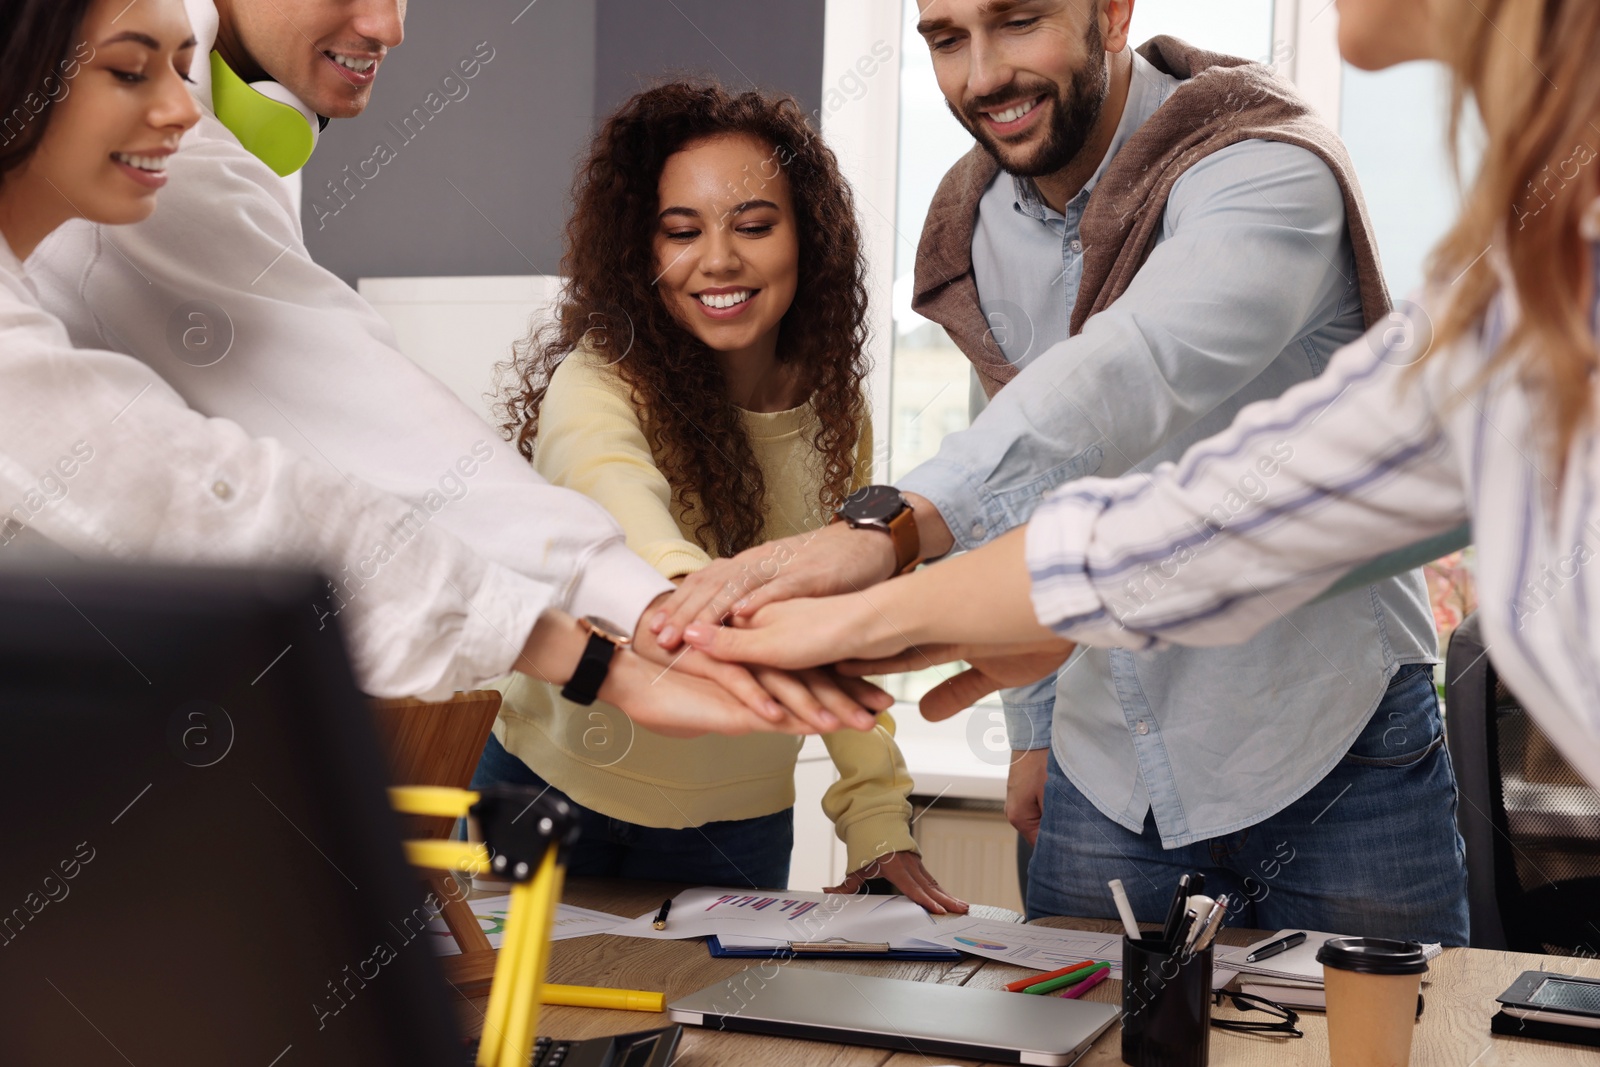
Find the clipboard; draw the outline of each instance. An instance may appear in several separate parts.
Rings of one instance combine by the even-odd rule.
[[[713,958],[757,958],[762,959],[785,958],[879,960],[958,962],[963,958],[962,953],[954,949],[931,948],[927,949],[891,949],[884,943],[863,943],[839,941],[795,942],[773,948],[726,949],[722,946],[718,937],[710,936],[705,940],[710,954]]]

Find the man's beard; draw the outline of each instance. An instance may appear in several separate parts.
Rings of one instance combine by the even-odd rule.
[[[1086,41],[1089,62],[1075,74],[1065,93],[1056,96],[1047,85],[1028,93],[1020,93],[1011,85],[1002,93],[975,100],[963,112],[947,102],[951,112],[1006,172],[1018,177],[1037,178],[1058,172],[1070,164],[1083,149],[1100,117],[1108,89],[1108,77],[1104,59],[1103,40],[1096,21],[1092,19]],[[1016,150],[998,141],[986,126],[987,120],[977,109],[1021,102],[1042,95],[1053,104],[1045,142],[1029,156],[1016,156]]]

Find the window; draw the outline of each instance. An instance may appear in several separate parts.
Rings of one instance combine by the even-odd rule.
[[[1448,76],[1441,64],[1409,63],[1380,72],[1367,72],[1345,65],[1342,82],[1340,132],[1359,174],[1392,298],[1398,302],[1414,292],[1423,281],[1428,254],[1445,233],[1460,209],[1460,196],[1450,164],[1444,130],[1449,104]],[[1430,564],[1424,569],[1443,656],[1455,628],[1477,605],[1472,547]],[[1474,132],[1469,128],[1463,142],[1462,167],[1475,167]]]

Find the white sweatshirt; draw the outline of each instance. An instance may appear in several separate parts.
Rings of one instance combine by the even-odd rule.
[[[198,42],[193,74],[204,117],[184,138],[152,219],[128,228],[69,222],[43,243],[26,264],[43,308],[63,321],[74,345],[129,354],[149,367],[199,414],[229,419],[254,438],[272,438],[324,471],[363,481],[422,510],[428,525],[448,531],[486,558],[544,584],[551,605],[578,615],[598,615],[631,630],[651,600],[672,587],[625,546],[621,529],[600,506],[572,491],[551,487],[448,389],[402,355],[390,327],[357,293],[309,258],[299,221],[282,179],[248,152],[211,112],[208,54],[217,32],[217,13],[211,0],[186,0]]]
[[[306,565],[341,577],[340,588],[324,602],[304,605],[330,625],[342,624],[358,682],[373,695],[439,697],[506,673],[551,596],[549,587],[484,560],[394,498],[296,456],[274,440],[253,438],[232,421],[196,414],[153,370],[128,355],[73,347],[61,323],[38,306],[32,286],[4,239],[0,244],[0,459],[0,566],[28,565],[30,544],[50,543],[83,557],[187,563]]]

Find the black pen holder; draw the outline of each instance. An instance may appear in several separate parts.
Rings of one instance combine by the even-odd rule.
[[[1211,946],[1190,956],[1174,955],[1169,941],[1123,938],[1122,1061],[1133,1067],[1204,1067],[1208,1064],[1212,989],[1213,957]]]

